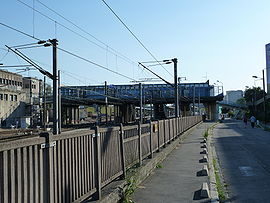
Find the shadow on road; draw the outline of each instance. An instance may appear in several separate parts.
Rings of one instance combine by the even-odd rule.
[[[234,120],[225,120],[224,122],[216,126],[214,130],[214,141],[219,163],[228,189],[229,195],[231,197],[230,201],[235,202],[269,202],[268,194],[270,193],[270,150],[270,133],[261,129],[256,128],[252,129],[250,125],[246,127],[243,122]]]

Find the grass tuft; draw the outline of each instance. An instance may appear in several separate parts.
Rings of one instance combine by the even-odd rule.
[[[156,168],[162,168],[164,167],[160,164],[162,163],[158,163],[156,166]]]
[[[123,203],[135,203],[131,198],[132,195],[135,191],[137,187],[136,185],[136,181],[134,177],[130,177],[127,181],[127,182],[124,192],[124,196],[122,202]]]
[[[220,202],[225,202],[226,198],[225,191],[224,187],[225,187],[229,186],[226,184],[224,186],[221,182],[221,181],[218,170],[217,166],[216,159],[213,159],[213,163],[215,176],[217,189],[218,194]]]
[[[204,131],[203,136],[206,140],[207,139],[209,135],[209,128],[208,128]]]

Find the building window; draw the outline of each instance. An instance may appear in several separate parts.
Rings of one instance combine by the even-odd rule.
[[[10,83],[7,84],[11,85],[11,83],[12,85],[11,80],[7,81]]]
[[[13,101],[13,95],[10,95],[10,101]]]
[[[3,94],[0,94],[0,100],[3,100]]]
[[[7,101],[8,101],[8,94],[4,94],[4,100]]]
[[[15,86],[19,85],[18,84],[17,80],[16,82],[15,80]]]
[[[14,101],[17,101],[17,95],[14,95]]]
[[[12,85],[15,85],[15,81],[12,81]]]
[[[2,84],[2,78],[0,78],[0,84]]]

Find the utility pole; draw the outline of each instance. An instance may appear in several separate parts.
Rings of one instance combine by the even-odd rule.
[[[153,119],[153,89],[151,92],[151,106],[150,104],[151,112],[151,122]]]
[[[178,84],[177,69],[177,58],[173,58],[175,59],[172,59],[172,61],[174,64],[174,83],[175,99],[175,116],[176,118],[179,117],[179,101],[178,88]]]
[[[46,129],[47,117],[46,101],[46,76],[44,76],[44,81],[43,92],[44,90],[43,97],[43,118],[44,126],[44,130]]]
[[[200,108],[200,87],[197,89],[199,89],[198,94],[198,105],[199,115],[201,115]]]
[[[263,95],[264,101],[263,105],[264,111],[264,122],[266,126],[266,120],[267,114],[266,109],[266,105],[265,90],[265,80],[264,73],[264,69],[262,70],[263,78],[263,92],[264,90]]]
[[[179,95],[179,100],[182,100],[180,99],[182,95],[181,83],[181,79],[184,78],[182,79],[186,80],[186,77],[182,77],[178,77],[178,82],[179,88],[178,92],[179,90],[179,94],[178,97]],[[179,116],[181,116],[181,101],[179,101]]]
[[[107,85],[107,81],[105,81],[105,86],[104,90],[105,96],[105,106],[106,104],[105,108],[106,120],[106,124],[108,124],[108,101],[107,94],[108,92],[107,87],[108,89]]]
[[[30,124],[33,129],[33,100],[32,85],[32,80],[30,76],[29,78],[29,90],[30,104],[30,118],[31,116],[30,120]]]
[[[140,122],[142,125],[143,119],[143,114],[142,109],[143,101],[143,97],[142,92],[143,94],[142,89],[142,83],[139,83],[139,87],[140,95],[139,93],[140,97]]]
[[[58,75],[57,68],[57,49],[58,41],[55,39],[53,39],[49,41],[52,43],[53,49],[53,134],[58,134],[59,132],[59,113],[58,88],[58,78],[57,73]]]
[[[61,112],[61,91],[60,78],[61,74],[60,76],[60,70],[58,70],[58,110],[59,114],[58,117],[59,115],[58,128],[58,134],[61,134],[61,121],[62,123],[61,115],[62,117]]]
[[[193,116],[195,116],[195,85],[194,83],[193,90]]]

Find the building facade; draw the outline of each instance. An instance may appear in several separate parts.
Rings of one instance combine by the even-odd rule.
[[[241,90],[233,90],[229,91],[226,91],[226,96],[225,94],[224,100],[228,103],[236,103],[237,100],[241,98],[243,98],[243,91]]]
[[[0,70],[0,127],[6,127],[15,126],[19,127],[21,123],[24,118],[29,118],[31,122],[30,125],[34,125],[40,122],[40,115],[41,97],[40,92],[41,94],[43,88],[42,81],[36,78],[30,77],[24,77],[21,75],[3,70]]]
[[[24,116],[25,114],[25,105],[24,101],[26,100],[26,95],[23,90],[23,78],[21,75],[2,70],[0,70],[0,124],[1,126],[5,126],[16,125],[20,121],[20,117]]]

